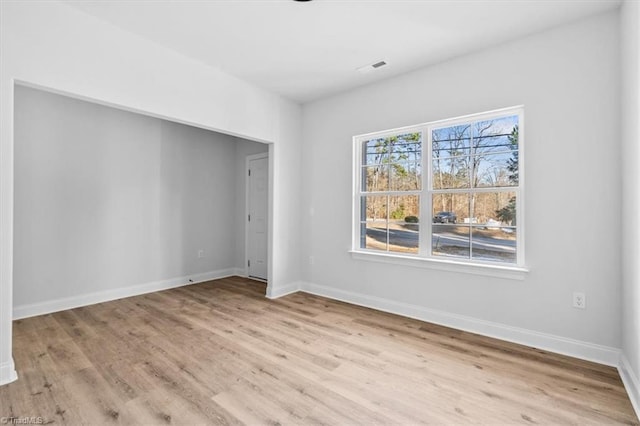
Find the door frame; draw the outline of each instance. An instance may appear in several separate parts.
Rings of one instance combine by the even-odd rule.
[[[267,159],[268,174],[267,183],[268,186],[267,191],[267,234],[267,277],[264,281],[268,283],[271,275],[271,225],[270,227],[272,213],[270,208],[271,192],[271,171],[270,151],[262,153],[247,155],[245,165],[245,213],[244,215],[245,243],[244,276],[253,279],[263,281],[256,277],[249,277],[249,269],[248,265],[249,259],[249,221],[248,221],[250,201],[250,184],[249,173],[251,161],[261,159]]]

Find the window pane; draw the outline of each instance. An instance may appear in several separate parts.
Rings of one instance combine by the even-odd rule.
[[[432,130],[432,144],[433,156],[435,157],[446,154],[451,156],[456,155],[468,155],[470,146],[471,134],[471,128],[470,124],[465,124],[454,126]]]
[[[363,142],[363,156],[362,161],[363,165],[376,165],[385,164],[391,162],[420,162],[421,158],[421,142],[422,134],[418,132],[371,139]]]
[[[386,221],[372,221],[361,223],[361,235],[365,236],[364,240],[361,238],[360,244],[361,248],[380,250],[387,251],[387,238],[388,234],[387,223]]]
[[[420,163],[394,163],[390,165],[390,190],[395,191],[417,190],[421,189],[421,183],[422,175]]]
[[[432,158],[432,166],[433,170],[432,179],[433,189],[469,188],[469,156],[460,156],[452,157],[448,155]]]
[[[361,199],[361,221],[374,221],[381,220],[386,221],[387,217],[387,210],[388,196],[363,196]]]
[[[479,260],[512,263],[516,263],[517,259],[516,252],[516,193],[511,191],[499,192],[475,193],[472,197],[474,216],[477,220],[472,229],[472,259]]]
[[[394,220],[399,220],[403,221],[408,216],[414,216],[419,217],[419,195],[407,195],[403,196],[389,196],[389,219]]]
[[[518,157],[519,135],[518,116],[508,116],[490,120],[480,121],[473,124],[472,155],[472,168],[473,172],[472,183],[475,187],[491,187],[518,186]]]
[[[497,192],[477,193],[473,194],[473,216],[477,219],[476,224],[493,227],[512,226],[516,226],[516,193],[511,191]]]
[[[417,132],[418,133],[411,133],[394,136],[387,138],[391,147],[391,151],[390,162],[400,163],[401,162],[419,162],[421,153],[421,133]]]
[[[387,163],[389,162],[389,155],[390,151],[389,141],[385,138],[376,138],[363,142],[363,165],[377,165]]]
[[[373,166],[366,166],[362,168],[362,190],[366,192],[372,192],[389,191],[389,164]]]
[[[418,195],[411,195],[409,196],[393,196],[389,197],[389,222],[388,226],[389,238],[389,251],[408,253],[418,253],[419,245],[419,227],[418,222],[420,213],[419,210],[420,200]]]
[[[388,249],[392,252],[408,253],[417,254],[419,250],[419,224],[401,224],[389,222],[389,244]]]
[[[470,227],[467,225],[432,224],[432,254],[435,256],[445,256],[463,258],[470,258],[470,248],[469,237]]]
[[[518,186],[518,151],[508,153],[492,154],[488,154],[473,157],[474,167],[474,180],[473,178],[474,187],[493,187]]]
[[[470,124],[459,125],[432,130],[432,183],[434,189],[464,188],[469,187],[469,160],[471,137],[471,128]]]
[[[456,257],[469,258],[470,252],[469,234],[470,230],[469,226],[470,220],[469,216],[470,208],[469,203],[470,197],[468,193],[444,193],[432,195],[432,254],[438,256],[452,256]]]
[[[475,122],[472,127],[473,139],[474,139],[473,148],[481,146],[488,147],[494,145],[505,144],[507,139],[502,139],[502,137],[507,137],[510,135],[515,135],[515,145],[517,145],[517,138],[518,118],[517,114],[512,116],[501,117],[493,119]],[[504,146],[503,148],[499,150],[505,150]]]
[[[472,232],[472,259],[497,262],[517,263],[516,248],[516,229],[513,227],[500,227],[494,226],[478,227],[474,226]]]
[[[440,193],[432,195],[432,222],[435,224],[441,224],[470,223],[470,216],[469,193]]]

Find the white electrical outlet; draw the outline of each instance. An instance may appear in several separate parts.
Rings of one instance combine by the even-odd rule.
[[[203,258],[204,256],[204,250],[200,249],[199,251],[198,249],[198,258]]]
[[[586,307],[586,297],[585,293],[579,292],[574,292],[573,295],[573,307],[581,309],[585,309]]]

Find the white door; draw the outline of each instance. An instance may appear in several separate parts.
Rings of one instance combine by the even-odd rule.
[[[248,197],[247,256],[248,276],[266,280],[268,275],[268,232],[268,220],[267,216],[268,210],[268,156],[265,154],[260,156],[252,156],[248,158]]]

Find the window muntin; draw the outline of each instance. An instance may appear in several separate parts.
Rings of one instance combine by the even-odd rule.
[[[399,131],[390,131],[356,139],[361,179],[357,201],[360,213],[355,250],[393,252],[424,258],[450,259],[473,263],[486,263],[519,266],[523,264],[523,247],[521,225],[521,168],[522,108],[512,108],[507,110],[421,125]]]

